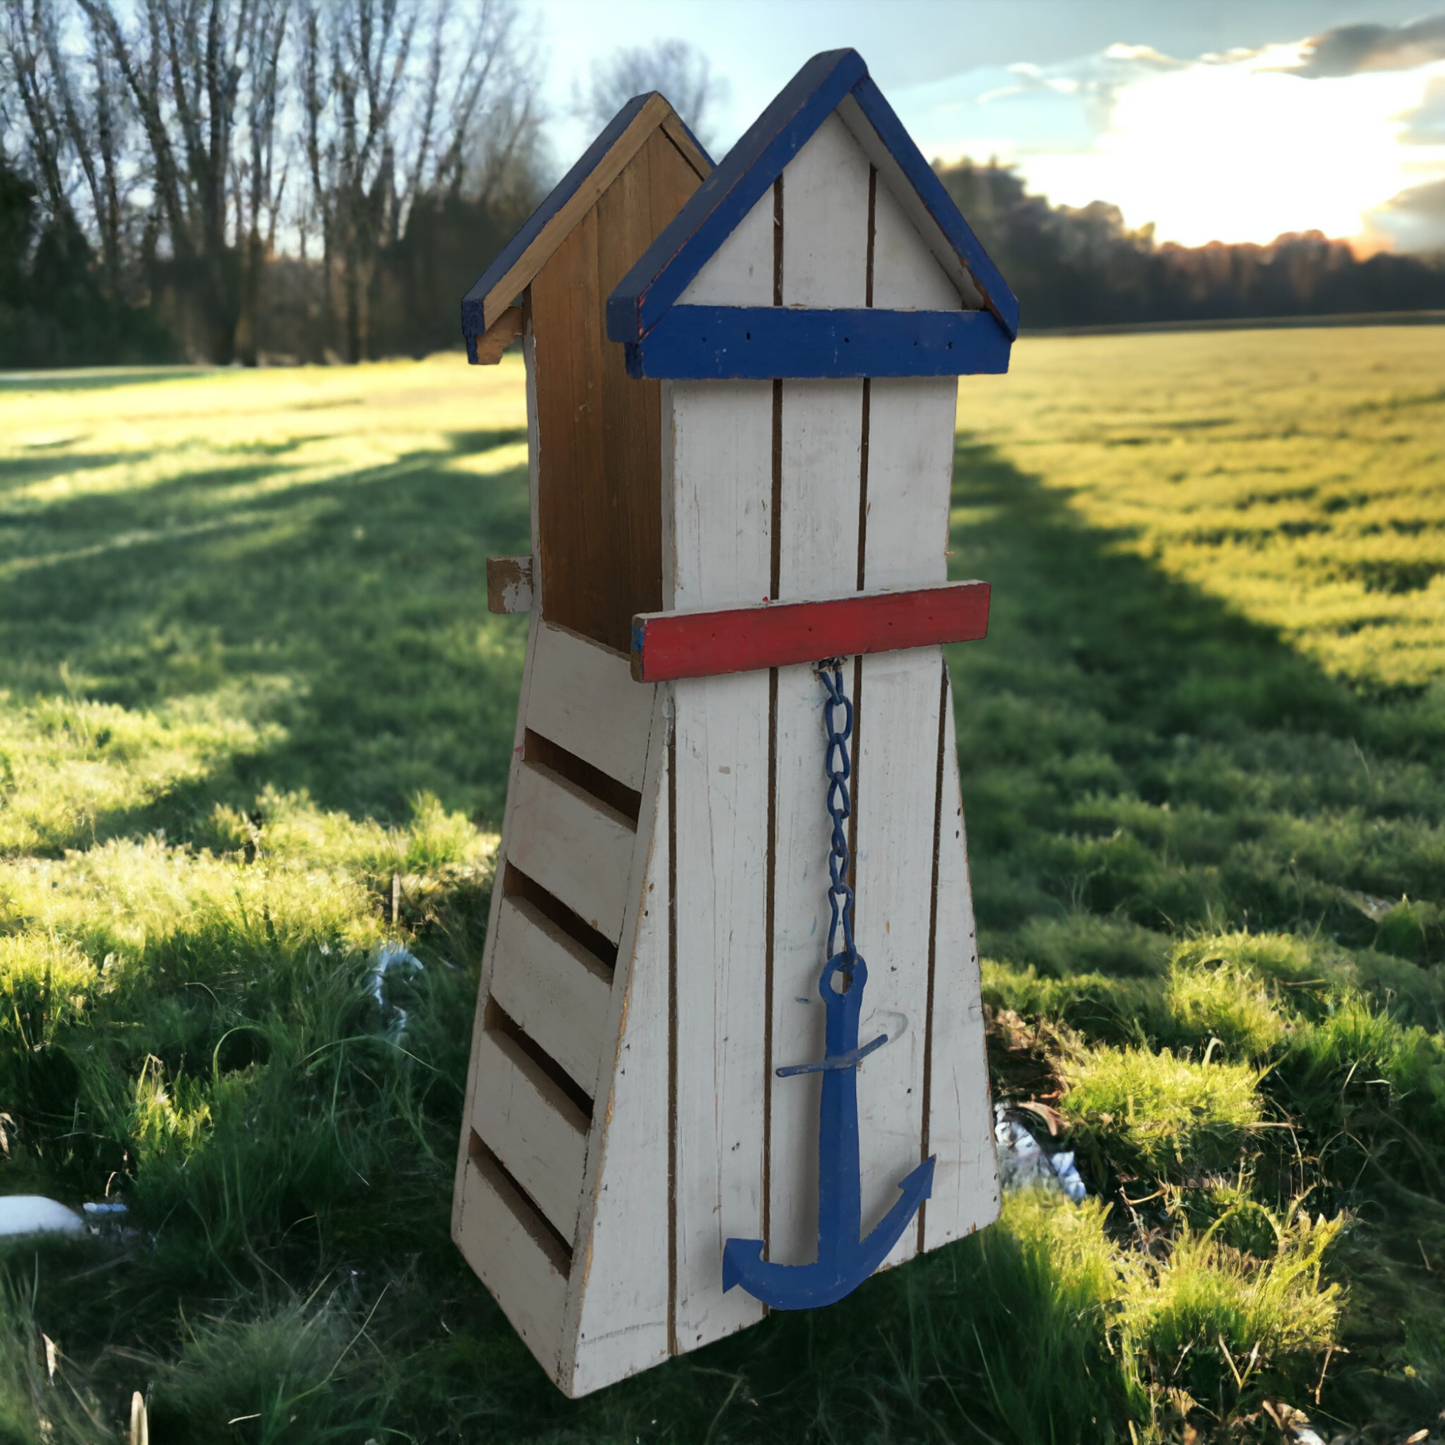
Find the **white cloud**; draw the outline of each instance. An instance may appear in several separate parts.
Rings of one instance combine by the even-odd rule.
[[[1316,229],[1341,238],[1380,232],[1379,219],[1392,196],[1445,177],[1445,134],[1434,117],[1445,78],[1445,60],[1406,70],[1359,70],[1347,75],[1306,78],[1299,71],[1312,54],[1307,41],[1179,60],[1148,46],[1120,44],[1066,66],[1015,65],[914,89],[899,96],[901,115],[929,156],[997,158],[1018,166],[1032,189],[1059,203],[1080,206],[1098,199],[1118,204],[1131,227],[1155,222],[1158,238],[1195,246],[1212,240],[1268,242],[1283,232]],[[1399,243],[1423,233],[1400,225],[1389,228]]]

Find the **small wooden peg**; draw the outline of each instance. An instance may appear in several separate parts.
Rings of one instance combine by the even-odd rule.
[[[507,347],[524,333],[523,308],[514,305],[505,309],[476,342],[476,362],[483,365],[497,364]]]

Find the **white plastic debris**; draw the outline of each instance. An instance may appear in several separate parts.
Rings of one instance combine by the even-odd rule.
[[[1051,1155],[1045,1152],[1025,1125],[1010,1116],[1008,1105],[995,1105],[995,1134],[1000,1182],[1005,1193],[1032,1187],[1063,1193],[1077,1205],[1087,1196],[1087,1189],[1077,1170],[1073,1151],[1064,1151]]]
[[[42,1196],[19,1195],[0,1198],[0,1238],[13,1238],[44,1234],[79,1235],[85,1233],[85,1225],[80,1215],[62,1203]]]
[[[124,1217],[128,1212],[128,1208],[124,1203],[108,1201],[106,1202],[87,1202],[83,1204],[82,1208],[86,1216],[93,1220],[104,1221]]]
[[[399,1038],[406,1028],[407,1010],[389,997],[388,976],[395,970],[404,969],[413,974],[425,971],[425,965],[409,951],[399,944],[385,944],[378,949],[368,978],[369,992],[388,1021],[387,1036],[393,1039]]]

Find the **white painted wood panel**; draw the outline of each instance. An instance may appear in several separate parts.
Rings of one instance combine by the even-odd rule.
[[[722,1249],[727,1237],[759,1238],[762,1212],[764,1031],[766,1018],[765,889],[767,797],[767,675],[748,675],[683,681],[669,689],[674,712],[676,891],[675,1027],[674,1218],[676,1256],[673,1305],[676,1350],[687,1351],[761,1319],[763,1307],[739,1288],[724,1296],[721,1286]],[[666,382],[662,388],[664,605],[670,608],[763,600],[770,587],[772,388],[770,381]],[[752,251],[754,276],[772,276],[771,212],[767,228],[757,224],[741,238]],[[772,300],[740,286],[710,295],[720,305]]]
[[[675,1318],[678,1350],[690,1350],[762,1319],[763,1306],[741,1289],[722,1292],[721,1268],[724,1243],[729,1237],[761,1238],[762,1230],[766,984],[765,887],[766,878],[768,681],[766,672],[681,681],[672,685],[676,717],[676,1051],[675,1190],[677,1253]]]
[[[591,1098],[596,1095],[609,1005],[611,974],[593,956],[522,898],[507,898],[500,910],[498,956],[490,990],[497,1003],[542,1050],[555,1059]]]
[[[782,389],[782,485],[780,507],[780,597],[833,597],[856,591],[863,382],[859,379],[785,380]]]
[[[887,175],[880,172],[875,192],[875,221],[873,306],[893,310],[957,310],[962,308],[962,298],[895,197]]]
[[[955,434],[956,377],[937,378],[874,378],[870,384],[870,433],[866,576],[867,587],[914,587],[947,581],[946,561]]]
[[[607,1047],[591,1133],[580,1233],[587,1246],[579,1252],[567,1334],[574,1344],[570,1360],[564,1352],[564,1388],[577,1397],[663,1361],[669,1354],[668,1167],[670,1153],[667,763],[668,698],[659,688],[651,732],[654,739],[645,786],[630,901],[632,915],[625,929],[606,1024]]]
[[[569,1241],[574,1238],[581,1196],[588,1127],[586,1117],[510,1036],[484,1030],[478,1054],[478,1092],[472,1128],[529,1195],[560,1234]]]
[[[526,726],[636,791],[642,787],[653,701],[652,688],[633,681],[627,656],[554,624],[544,623],[537,634],[533,677]]]
[[[783,169],[783,304],[792,306],[831,307],[862,306],[865,297],[867,251],[869,163],[837,115],[829,117]]]
[[[779,668],[777,693],[772,1022],[772,1068],[818,1061],[825,1052],[825,1013],[817,982],[827,956],[829,820],[825,805],[823,690],[810,665]],[[803,1264],[817,1256],[817,1159],[821,1075],[760,1079],[770,1092],[770,1130],[768,1258],[783,1264]],[[846,687],[852,692],[852,662],[845,667]]]
[[[472,1119],[476,1088],[477,1057],[484,1028],[485,1009],[497,958],[498,921],[504,890],[494,886],[491,896],[486,938],[473,1023],[471,1051],[464,1103],[463,1119]],[[521,763],[524,737],[524,717],[530,690],[535,638],[540,622],[540,612],[534,612],[530,620],[509,771],[508,798],[516,786]],[[461,1130],[454,1180],[452,1211],[452,1233],[454,1240],[460,1242],[461,1221],[468,1178],[469,1146],[469,1127]],[[509,810],[504,812],[497,860],[505,859],[512,829]],[[529,386],[533,353],[528,351]]]
[[[667,609],[765,600],[769,591],[772,416],[772,382],[730,381],[663,382],[663,471],[664,605]]]
[[[939,845],[939,881],[931,1051],[929,1150],[938,1156],[932,1195],[923,1210],[923,1249],[932,1249],[993,1222],[1000,1210],[975,925],[970,893],[952,691],[949,687],[945,728],[943,799]]]
[[[723,244],[705,264],[679,297],[678,305],[771,306],[774,298],[774,266],[773,262],[774,210],[773,189],[769,187]]]
[[[506,1316],[549,1374],[556,1374],[567,1288],[567,1261],[555,1244],[528,1216],[529,1207],[493,1165],[468,1159],[464,1166],[462,1196],[465,1201],[454,1237],[464,1256],[499,1303]]]
[[[615,942],[621,931],[635,832],[630,820],[548,768],[524,761],[514,775],[508,798],[508,859],[519,869],[547,889],[595,929]]]
[[[863,658],[862,713],[855,798],[857,832],[855,936],[870,969],[859,1037],[864,1043],[883,1033],[891,1041],[862,1062],[858,1074],[860,1159],[862,1172],[863,1228],[869,1231],[897,1200],[897,1186],[919,1162],[923,1128],[924,1057],[941,670],[940,649],[925,648]],[[895,1265],[917,1253],[917,1229],[908,1229],[884,1262]]]
[[[878,168],[880,185],[886,183],[968,307],[976,309],[983,305],[983,299],[966,270],[930,216],[922,200],[909,183],[854,99],[848,95],[838,106],[836,113],[872,164]]]

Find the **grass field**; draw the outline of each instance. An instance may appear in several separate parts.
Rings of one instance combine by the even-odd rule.
[[[997,1099],[1036,1107],[1078,1155],[1093,1197],[1083,1208],[1020,1193],[988,1232],[876,1279],[838,1307],[765,1325],[577,1404],[556,1396],[446,1239],[451,1165],[523,640],[521,621],[485,613],[482,559],[528,545],[520,370],[469,370],[456,358],[344,370],[0,380],[0,1192],[126,1201],[129,1216],[94,1239],[0,1254],[0,1442],[120,1440],[133,1390],[147,1393],[153,1441],[1012,1441],[1278,1440],[1291,1411],[1306,1411],[1322,1437],[1394,1442],[1433,1426],[1445,1400],[1445,533],[1445,351],[1434,328],[1026,340],[1010,376],[962,385],[952,570],[995,583],[991,637],[952,657]],[[377,979],[378,951],[399,943],[426,967]]]

